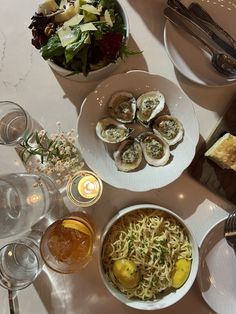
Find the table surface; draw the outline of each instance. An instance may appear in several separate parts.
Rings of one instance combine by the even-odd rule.
[[[31,33],[28,26],[39,1],[29,0],[13,1],[4,1],[1,6],[0,21],[0,88],[1,100],[10,100],[20,104],[49,132],[56,132],[56,122],[60,121],[64,130],[70,130],[75,125],[83,98],[100,82],[79,83],[61,77],[54,73],[31,44]],[[115,73],[123,72],[134,69],[138,69],[161,75],[177,84],[193,102],[200,128],[200,140],[206,139],[226,109],[236,89],[235,85],[217,88],[200,86],[188,80],[175,70],[166,53],[163,41],[163,33],[165,20],[162,13],[167,2],[162,0],[125,0],[121,0],[128,13],[130,25],[130,37],[129,46],[133,49],[143,50],[143,54],[131,57],[117,69]],[[154,203],[170,209],[186,220],[192,229],[199,245],[206,233],[213,224],[227,215],[233,205],[208,190],[196,181],[185,171],[175,182],[161,189],[138,193],[114,188],[104,183],[104,192],[99,202],[87,210],[93,216],[98,228],[98,241],[100,231],[112,216],[120,209],[134,204],[145,203]],[[20,313],[44,314],[81,313],[85,314],[94,313],[136,313],[137,311],[124,305],[111,296],[103,284],[99,275],[97,261],[97,248],[96,246],[93,260],[83,271],[73,275],[60,275],[49,270],[45,267],[33,285],[19,292],[19,307]],[[203,300],[196,281],[188,294],[178,303],[168,308],[152,312],[167,314],[181,313],[204,314],[214,313]],[[0,147],[1,166],[0,173],[23,172],[25,169],[13,147]],[[0,288],[1,314],[9,313],[7,294],[6,290]],[[71,212],[76,209],[65,202]]]

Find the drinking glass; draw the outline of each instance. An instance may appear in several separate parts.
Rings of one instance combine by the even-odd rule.
[[[11,145],[18,145],[22,140],[24,138],[28,135],[33,132],[33,121],[29,114],[19,105],[13,102],[7,101],[0,101],[0,144]]]
[[[0,238],[4,238],[15,235],[19,233],[27,231],[33,225],[49,212],[53,207],[57,206],[57,201],[59,201],[58,192],[52,180],[47,176],[43,174],[38,175],[25,173],[20,173],[16,174],[9,174],[0,176]]]
[[[67,217],[58,220],[48,227],[41,239],[40,248],[41,255],[46,265],[56,272],[67,274],[76,272],[85,267],[89,262],[92,256],[93,251],[94,233],[94,228],[93,224],[87,215],[74,213]]]
[[[7,244],[0,249],[0,285],[5,288],[11,291],[14,291],[23,289],[30,285],[36,278],[40,272],[42,268],[43,263],[40,254],[39,247],[39,243],[33,238],[26,235],[25,237],[15,240]]]

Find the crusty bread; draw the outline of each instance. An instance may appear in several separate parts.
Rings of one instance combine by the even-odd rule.
[[[212,160],[222,168],[225,169],[231,169],[235,171],[236,171],[236,137],[230,134],[231,133],[227,133],[219,139],[217,141],[204,155]]]

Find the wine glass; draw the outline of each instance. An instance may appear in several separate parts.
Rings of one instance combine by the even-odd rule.
[[[17,305],[18,304],[17,297],[17,291],[25,288],[32,284],[33,282],[39,274],[42,268],[43,262],[41,258],[39,247],[39,243],[41,238],[42,233],[36,230],[31,232],[23,237],[6,244],[0,248],[0,285],[4,288],[8,290],[8,296],[10,313],[12,314],[16,313]]]

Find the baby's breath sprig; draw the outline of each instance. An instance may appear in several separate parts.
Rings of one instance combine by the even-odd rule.
[[[28,172],[43,173],[52,177],[59,186],[69,179],[73,174],[83,167],[84,163],[80,151],[75,146],[76,137],[73,129],[66,133],[62,131],[60,122],[57,123],[58,129],[57,133],[48,135],[45,130],[35,131],[24,139],[21,143],[20,155],[26,166]]]

